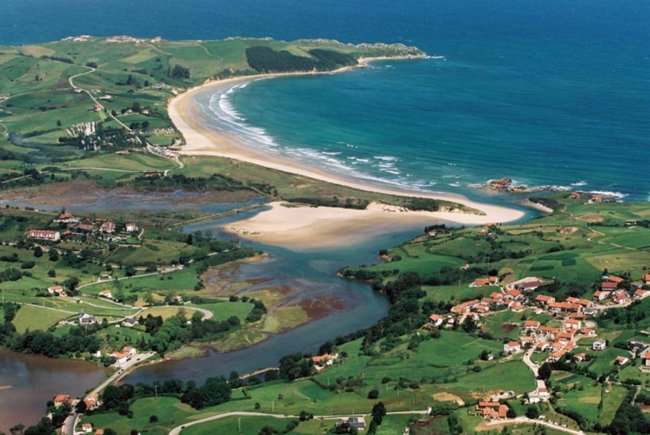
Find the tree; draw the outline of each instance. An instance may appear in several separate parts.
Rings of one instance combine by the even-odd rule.
[[[14,435],[24,434],[25,425],[21,423],[18,424],[14,426],[9,429],[11,434]]]
[[[369,399],[373,400],[378,398],[379,396],[379,392],[377,389],[373,389],[368,392],[368,399]]]
[[[377,425],[381,425],[383,418],[386,414],[387,411],[383,402],[377,402],[373,407],[371,413],[373,420],[376,424]]]
[[[48,251],[48,255],[49,261],[55,262],[59,260],[59,255],[58,251],[54,248],[50,248]]]
[[[43,256],[43,250],[40,246],[36,246],[34,249],[33,253],[36,258],[39,258]]]
[[[526,416],[531,419],[537,419],[540,415],[540,413],[537,407],[535,406],[529,406],[526,412]]]
[[[169,74],[171,78],[176,79],[189,79],[190,77],[190,73],[189,69],[180,65],[176,64],[175,64],[172,69],[171,69]]]
[[[539,376],[539,378],[544,380],[549,379],[552,373],[552,368],[550,364],[548,363],[543,363],[538,372]]]

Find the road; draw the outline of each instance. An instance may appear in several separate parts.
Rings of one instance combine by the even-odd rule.
[[[115,382],[127,374],[130,369],[134,366],[150,358],[156,354],[153,352],[143,354],[139,354],[128,362],[91,391],[85,395],[88,396],[95,394],[99,395],[103,389],[112,383]],[[66,420],[64,426],[64,432],[68,435],[74,435],[74,429],[76,426],[80,414],[73,412]]]
[[[524,355],[522,360],[531,370],[536,378],[538,378],[539,373],[539,365],[535,364],[531,359],[532,355],[534,352],[534,348],[530,348]]]
[[[85,67],[89,70],[74,75],[69,77],[68,81],[70,85],[74,90],[86,93],[92,100],[92,101],[103,109],[104,107],[95,97],[91,92],[74,84],[73,80],[77,78],[85,75],[90,74],[96,71],[96,69],[91,67]],[[119,124],[128,131],[132,131],[129,127],[111,113],[110,111],[106,111],[107,115]]]
[[[228,412],[224,413],[218,414],[177,426],[170,431],[168,435],[179,435],[185,429],[191,426],[206,423],[212,421],[230,417],[268,417],[280,419],[293,418],[300,418],[294,415],[274,414],[255,412]],[[427,410],[413,410],[411,411],[404,411],[388,412],[387,415],[428,415],[429,411]],[[338,419],[351,416],[349,413],[344,415],[323,415],[321,416],[315,415],[313,419]],[[354,414],[358,416],[366,417],[370,414]]]
[[[584,432],[571,429],[564,427],[560,425],[542,420],[534,420],[527,417],[517,417],[512,419],[498,420],[494,420],[483,424],[488,427],[493,426],[497,426],[515,424],[533,424],[545,426],[559,431],[571,434],[578,435],[584,435]]]

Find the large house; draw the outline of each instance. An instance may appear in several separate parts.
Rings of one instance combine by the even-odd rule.
[[[548,305],[552,303],[555,303],[555,298],[551,296],[543,295],[538,295],[537,297],[536,295],[535,301],[544,305]]]
[[[56,242],[60,240],[61,237],[60,232],[52,230],[30,229],[27,233],[27,237],[31,239]]]
[[[116,226],[113,222],[109,221],[106,221],[101,225],[100,230],[101,231],[104,233],[106,233],[110,234],[114,232],[115,232]]]
[[[95,316],[85,313],[81,313],[78,318],[80,326],[81,325],[92,325],[97,323],[97,319]]]
[[[464,314],[480,302],[478,299],[472,299],[474,300],[467,301],[455,306],[451,308],[451,312],[455,314]]]
[[[132,222],[126,222],[124,226],[126,232],[134,232],[138,230],[138,227],[136,223]]]
[[[58,408],[59,407],[65,405],[72,405],[73,400],[72,399],[69,395],[61,394],[56,394],[58,395],[54,396],[53,401],[54,406]]]
[[[510,341],[510,342],[504,344],[503,349],[505,353],[513,353],[521,351],[521,347],[520,343],[514,341]]]
[[[499,420],[507,418],[509,407],[506,405],[496,402],[481,401],[477,404],[475,409],[482,417],[487,418],[493,420]]]
[[[597,339],[599,340],[595,340],[592,344],[592,349],[596,351],[602,351],[606,349],[607,345],[606,346],[606,341],[603,339]]]
[[[69,224],[76,223],[79,221],[76,217],[71,214],[67,212],[63,212],[53,221],[57,223],[62,223]]]
[[[499,282],[498,277],[494,276],[489,276],[491,277],[483,278],[477,278],[468,286],[473,287],[490,286],[494,286],[498,285]]]
[[[444,320],[444,316],[437,314],[433,314],[429,316],[429,319],[434,326],[439,327],[441,326]]]
[[[65,296],[65,288],[61,286],[55,285],[57,286],[52,286],[47,288],[48,294],[58,296]]]

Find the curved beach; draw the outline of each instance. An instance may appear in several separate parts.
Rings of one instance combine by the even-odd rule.
[[[511,222],[523,217],[524,213],[519,210],[491,204],[480,203],[459,195],[445,193],[404,190],[335,173],[252,146],[234,134],[210,126],[196,101],[197,96],[247,81],[292,76],[316,74],[321,73],[289,73],[256,75],[215,81],[193,88],[175,97],[169,102],[168,111],[171,120],[184,137],[186,144],[181,147],[180,154],[192,156],[211,156],[228,158],[360,190],[400,196],[427,198],[454,202],[476,210],[483,214],[474,214],[451,211],[432,212],[401,210],[374,203],[365,210],[324,207],[286,207],[278,203],[271,204],[271,208],[251,218],[228,225],[225,229],[242,237],[260,242],[291,247],[313,247],[340,244],[344,239],[348,244],[351,237],[359,239],[383,232],[386,225],[406,227],[429,224],[441,221],[474,225]],[[355,67],[349,67],[321,74],[343,73]],[[366,66],[369,60],[363,60],[359,66]]]

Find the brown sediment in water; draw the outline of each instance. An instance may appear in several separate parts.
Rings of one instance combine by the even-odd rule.
[[[345,306],[344,300],[331,296],[325,296],[317,299],[310,299],[301,301],[299,305],[307,314],[310,321],[325,317],[333,312],[342,310]]]
[[[159,190],[139,189],[129,186],[120,186],[109,189],[104,188],[90,181],[73,181],[48,184],[38,186],[18,188],[8,191],[0,192],[0,200],[28,202],[42,206],[63,206],[72,203],[78,206],[86,206],[94,204],[98,199],[111,195],[117,203],[128,200],[131,196],[146,195],[148,201],[168,201],[170,205],[180,206],[185,205],[195,205],[236,202],[249,200],[258,195],[247,191],[224,191],[213,189],[208,189],[204,191],[192,191],[181,189],[171,189]],[[176,194],[176,198],[170,198],[171,193]]]

